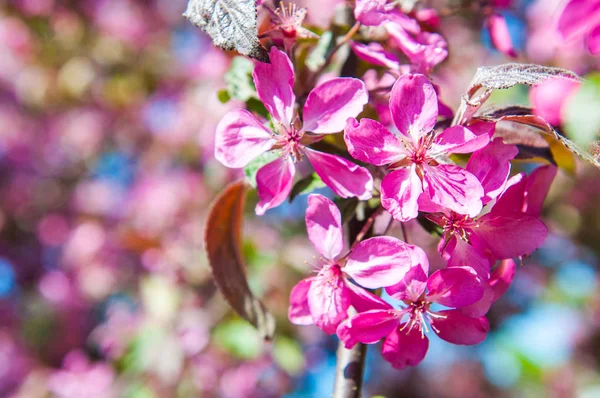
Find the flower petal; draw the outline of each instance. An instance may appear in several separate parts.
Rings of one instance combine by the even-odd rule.
[[[410,35],[403,29],[398,26],[388,22],[385,26],[389,34],[391,39],[409,59],[414,69],[424,73],[429,73],[433,67],[440,63],[448,56],[447,43],[443,36],[436,33],[432,33],[423,31]]]
[[[421,334],[418,328],[413,328],[409,331],[401,331],[397,329],[389,335],[385,340],[382,347],[382,357],[392,365],[396,369],[403,369],[409,366],[416,366],[424,359],[429,347],[429,341],[427,337]]]
[[[492,274],[488,283],[492,290],[494,294],[493,298],[493,302],[497,301],[508,289],[513,280],[516,273],[516,263],[511,259],[507,259],[500,262],[498,266],[492,271]]]
[[[357,57],[374,65],[382,66],[389,69],[396,70],[400,68],[400,61],[393,53],[386,51],[382,45],[376,42],[371,42],[367,44],[358,43],[351,40],[350,45]]]
[[[296,286],[295,284],[290,293],[290,303],[288,311],[288,318],[291,323],[298,325],[309,325],[314,324],[308,303],[308,294],[313,278],[302,279]]]
[[[356,0],[354,12],[355,19],[365,26],[378,26],[389,19],[388,14],[391,8],[390,5],[386,4],[388,0]]]
[[[308,304],[315,324],[326,333],[333,334],[341,322],[347,318],[347,311],[350,305],[351,300],[351,296],[339,270],[328,268],[323,268],[311,283],[308,294]]]
[[[364,106],[368,101],[368,92],[364,83],[360,79],[352,78],[337,78],[326,81],[314,88],[309,94],[304,106],[303,115],[303,130],[319,134],[336,133],[342,131],[348,118],[355,117],[363,110]]]
[[[509,179],[506,184],[504,190],[496,201],[493,207],[494,214],[498,215],[505,214],[510,214],[514,212],[525,212],[527,206],[525,201],[526,193],[527,177],[525,173],[519,173]]]
[[[581,86],[581,83],[575,81],[563,79],[549,79],[535,86],[530,89],[529,94],[530,101],[532,105],[534,115],[542,117],[549,123],[553,125],[560,125],[564,116],[563,110],[570,99],[572,94]]]
[[[371,293],[365,289],[347,280],[345,282],[348,288],[351,295],[351,305],[355,308],[358,313],[363,312],[371,310],[380,309],[389,309],[392,307],[390,305],[379,297]]]
[[[586,43],[588,50],[592,55],[596,55],[600,54],[600,24],[599,24],[589,32],[587,36]]]
[[[459,308],[460,312],[470,317],[475,318],[481,317],[487,314],[491,306],[494,301],[494,292],[492,288],[484,284],[484,291],[483,295],[480,300],[470,305]]]
[[[471,245],[463,240],[455,237],[453,237],[446,246],[445,252],[450,254],[447,265],[449,267],[457,267],[461,268],[468,267],[474,270],[477,275],[484,281],[489,279],[490,273],[491,261],[486,256]]]
[[[489,143],[490,137],[486,134],[477,135],[467,128],[466,127],[457,125],[446,129],[441,133],[436,136],[432,150],[438,152],[445,154],[460,153],[471,153],[484,147]]]
[[[391,333],[398,327],[400,319],[396,310],[391,309],[385,310],[373,310],[357,314],[341,324],[337,330],[338,337],[343,341],[346,348],[351,348],[358,343],[373,344],[377,342]]]
[[[436,314],[443,316],[438,318],[432,318],[432,326],[440,338],[451,343],[459,345],[475,345],[484,341],[489,330],[489,323],[485,317],[473,318],[463,314],[459,310],[440,311]]]
[[[550,187],[557,173],[558,167],[551,165],[545,165],[537,168],[528,176],[525,189],[526,191],[526,206],[525,211],[529,214],[535,216],[539,216],[543,208],[543,204],[550,189]]]
[[[397,170],[396,170],[385,176],[381,184],[381,201],[384,208],[398,221],[405,222],[418,216],[418,199],[423,191],[421,181],[415,171],[415,165]]]
[[[278,121],[286,126],[291,123],[293,116],[295,100],[295,95],[293,91],[294,83],[294,72],[292,64],[288,56],[283,52],[274,47],[272,47],[269,53],[271,64],[257,62],[253,72],[253,78],[256,88],[259,97],[271,115]]]
[[[423,169],[424,173],[423,182],[423,190],[433,202],[452,210],[460,214],[464,214],[474,217],[481,211],[482,207],[483,188],[477,178],[464,169],[454,165],[444,164],[437,166],[424,165]]]
[[[480,252],[484,253],[488,250],[497,260],[507,259],[530,254],[542,245],[547,235],[547,229],[544,223],[536,217],[518,212],[496,216],[493,211],[480,218],[478,223],[479,227],[475,229],[470,237],[472,245]]]
[[[506,20],[502,14],[494,13],[488,17],[486,21],[486,26],[489,32],[492,45],[500,52],[512,58],[516,58],[517,54],[513,46],[513,44]]]
[[[240,168],[246,166],[249,162],[270,149],[275,141],[271,137],[272,132],[261,124],[250,112],[241,109],[232,111],[226,114],[217,125],[215,139],[215,158],[225,166],[233,168]]]
[[[580,37],[597,24],[600,17],[600,2],[587,0],[571,0],[566,5],[559,18],[557,28],[558,31],[567,41],[577,37]]]
[[[373,181],[372,176],[366,168],[359,166],[352,162],[338,156],[312,150],[307,148],[305,152],[314,169],[317,174],[323,181],[334,193],[343,198],[356,197],[362,200],[367,200],[372,197]]]
[[[256,177],[259,201],[255,209],[256,215],[262,215],[268,210],[278,206],[285,201],[291,190],[293,184],[293,180],[295,172],[295,167],[293,162],[289,156],[280,157],[264,166],[258,170]]]
[[[407,156],[409,154],[398,138],[380,123],[374,120],[363,118],[359,123],[356,119],[350,118],[347,122],[344,132],[344,138],[349,152],[355,159],[378,166],[387,165],[395,162]]]
[[[390,106],[390,110],[395,124],[399,131],[406,136],[412,137],[412,140],[416,142],[425,134],[429,133],[433,128],[436,122],[438,114],[438,105],[437,96],[434,88],[426,76],[419,74],[406,74],[398,78],[391,91]]]
[[[484,205],[499,196],[503,191],[510,173],[511,167],[510,161],[518,154],[518,148],[514,145],[508,145],[504,144],[501,138],[497,138],[486,147],[473,153],[466,166],[466,170],[471,173],[481,182],[485,195],[482,200]]]
[[[454,308],[458,308],[470,305],[481,299],[484,292],[484,288],[481,281],[475,274],[468,269],[455,267],[437,270],[430,276],[427,282],[427,286],[428,292],[427,297],[428,301],[436,302],[444,306]]]
[[[341,222],[341,215],[339,210],[333,202],[324,196],[317,194],[311,194],[308,198],[308,207],[306,211],[305,220],[309,239],[319,253],[328,259],[333,259],[340,254],[343,248],[343,232]]]
[[[402,300],[417,301],[420,296],[425,292],[427,283],[427,270],[420,264],[412,266],[400,282],[392,286],[386,287],[386,291],[389,295],[398,300]]]
[[[374,289],[393,285],[402,280],[410,268],[411,262],[410,252],[406,244],[398,239],[387,236],[369,238],[361,242],[351,251],[345,266],[342,271],[355,280],[359,284],[367,288]]]

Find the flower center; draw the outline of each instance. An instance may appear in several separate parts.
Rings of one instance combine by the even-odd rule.
[[[418,329],[423,336],[430,331],[427,325],[428,322],[431,329],[438,333],[439,332],[432,323],[432,320],[445,318],[445,316],[430,310],[431,303],[424,298],[420,298],[419,300],[412,302],[407,302],[408,308],[404,308],[404,313],[408,314],[409,320],[399,329],[408,333],[414,328]]]
[[[471,234],[471,229],[477,226],[476,222],[471,218],[467,215],[461,215],[453,212],[449,217],[445,216],[443,218],[443,225],[441,225],[446,233],[454,235],[462,239],[466,242],[469,242],[469,237]]]
[[[304,146],[300,141],[305,134],[293,124],[290,126],[280,126],[278,133],[275,137],[277,140],[275,147],[283,149],[283,155],[291,155],[295,163],[299,162],[303,157],[302,151]]]

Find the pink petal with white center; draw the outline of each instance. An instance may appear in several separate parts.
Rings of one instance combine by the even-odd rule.
[[[333,202],[324,196],[316,194],[311,194],[308,198],[308,206],[305,216],[305,221],[309,239],[318,252],[326,258],[331,260],[340,254],[343,248],[343,232],[341,222],[341,215],[339,210]]]
[[[482,208],[482,198],[484,195],[483,188],[477,178],[464,169],[454,165],[444,164],[437,166],[423,165],[423,192],[428,195],[433,202],[461,214],[465,214],[474,217],[479,214]]]
[[[343,270],[344,273],[349,276],[362,286],[372,289],[394,285],[400,281],[410,269],[411,261],[411,254],[405,243],[395,238],[387,236],[369,238],[361,242],[355,247],[351,251]]]
[[[269,64],[258,62],[255,66],[253,73],[253,77],[257,92],[259,97],[271,115],[278,121],[286,126],[290,125],[294,113],[295,95],[293,91],[294,83],[294,73],[292,63],[286,54],[275,47],[272,47],[269,54],[271,63]]]
[[[362,200],[367,200],[372,197],[373,181],[372,177],[367,169],[338,156],[312,150],[307,148],[305,152],[316,173],[323,181],[334,193],[343,198],[356,197]]]
[[[390,102],[390,109],[395,125],[401,133],[416,142],[424,135],[430,132],[435,125],[438,114],[438,105],[437,96],[434,88],[426,76],[419,74],[408,74],[400,76],[392,88]]]
[[[356,117],[363,110],[364,106],[368,101],[368,92],[364,83],[360,79],[352,78],[337,78],[326,81],[314,88],[309,94],[304,106],[303,115],[303,130],[319,134],[336,133],[342,131],[346,124],[347,119],[351,117]]]
[[[259,169],[256,176],[257,188],[257,192],[259,197],[259,201],[255,209],[256,215],[262,215],[268,210],[278,206],[285,201],[292,188],[295,171],[295,167],[293,162],[289,156],[284,156],[278,158]]]
[[[466,170],[473,174],[481,183],[483,187],[485,195],[482,200],[485,205],[500,195],[505,188],[507,180],[510,174],[511,166],[510,162],[518,153],[518,148],[514,145],[508,145],[504,144],[501,138],[497,138],[486,147],[473,153],[466,166]]]
[[[490,276],[491,261],[486,256],[471,245],[460,238],[452,237],[447,245],[446,244],[445,252],[450,254],[449,255],[447,266],[450,268],[457,267],[459,268],[468,267],[474,270],[475,272],[482,280],[487,281]]]
[[[586,45],[589,51],[592,55],[596,55],[600,54],[600,23],[588,33],[586,40]]]
[[[500,215],[495,215],[493,210],[479,219],[478,223],[479,227],[473,230],[473,234],[470,236],[471,244],[481,252],[485,250],[490,252],[495,258],[500,260],[517,257],[530,254],[542,245],[547,235],[547,229],[543,222],[536,217],[521,213],[516,213]]]
[[[494,292],[492,288],[486,285],[483,285],[484,291],[482,298],[476,302],[468,306],[458,308],[463,314],[473,318],[481,317],[486,315],[490,308],[494,300]]]
[[[450,310],[448,311],[441,311],[437,313],[440,317],[432,318],[431,324],[439,337],[448,342],[459,345],[475,345],[484,341],[489,330],[489,323],[485,317],[473,318],[463,314],[458,310]]]
[[[315,324],[325,332],[329,334],[333,334],[341,322],[347,319],[347,311],[351,303],[351,296],[341,274],[340,270],[335,268],[324,267],[314,279],[312,282],[308,292],[308,304]]]
[[[393,53],[386,51],[382,45],[376,42],[372,42],[368,44],[364,44],[352,41],[351,40],[350,45],[357,57],[372,64],[385,67],[389,69],[395,70],[400,68],[400,61]]]
[[[352,283],[346,279],[345,283],[348,288],[351,295],[351,305],[355,308],[358,313],[363,312],[371,310],[380,309],[387,309],[391,308],[390,305],[383,300],[379,297],[373,294],[361,287]]]
[[[418,199],[423,191],[421,181],[416,173],[414,164],[411,166],[396,170],[385,176],[381,184],[381,201],[384,208],[398,221],[405,222],[418,216]]]
[[[476,135],[466,127],[457,125],[446,129],[441,133],[436,136],[432,151],[439,152],[444,154],[461,153],[471,153],[484,147],[489,143],[489,136],[485,134],[480,135]]]
[[[382,357],[392,365],[396,369],[403,369],[409,366],[416,366],[424,359],[429,347],[429,340],[416,328],[409,330],[402,330],[397,329],[387,336],[382,347]]]
[[[500,52],[512,58],[516,58],[517,54],[514,48],[506,20],[502,14],[494,13],[487,18],[486,22],[486,26],[489,32],[492,45]]]
[[[296,286],[295,284],[290,293],[290,305],[288,311],[288,318],[291,323],[298,325],[309,325],[314,324],[308,303],[308,294],[313,278],[302,279]]]
[[[427,283],[427,272],[420,266],[413,266],[406,274],[404,278],[398,283],[385,289],[389,295],[398,300],[418,301],[419,297],[425,292]]]
[[[570,0],[563,10],[559,18],[557,28],[558,31],[567,41],[583,35],[599,23],[600,17],[600,2],[596,0]]]
[[[427,287],[428,291],[427,298],[428,301],[436,302],[447,307],[458,308],[470,305],[481,299],[484,292],[484,288],[480,279],[472,272],[468,269],[462,268],[445,268],[434,272],[429,278],[427,282]]]
[[[215,158],[225,166],[233,168],[240,168],[245,166],[254,159],[271,148],[275,141],[271,138],[272,134],[270,130],[265,127],[249,112],[245,110],[235,110],[226,114],[217,125],[215,139]]]
[[[526,205],[525,211],[529,214],[535,216],[539,216],[542,210],[544,202],[548,194],[551,185],[557,173],[558,169],[556,166],[550,165],[546,165],[537,168],[528,176],[526,184],[526,195],[525,199]]]
[[[375,120],[364,118],[359,121],[350,117],[347,122],[344,132],[344,138],[349,152],[355,159],[378,166],[390,164],[400,160],[409,155],[397,136],[392,133],[384,126]]]
[[[494,293],[493,302],[497,301],[508,289],[513,280],[516,273],[516,263],[511,259],[507,259],[500,262],[498,266],[492,271],[492,274],[488,283]]]
[[[374,310],[361,313],[354,316],[341,324],[337,330],[338,337],[343,341],[346,348],[351,348],[358,343],[370,344],[374,344],[394,331],[399,325],[400,318],[396,311],[391,308],[387,310]]]

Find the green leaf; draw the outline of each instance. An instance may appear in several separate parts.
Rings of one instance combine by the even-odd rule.
[[[251,75],[254,68],[253,62],[247,58],[239,56],[236,56],[232,61],[230,69],[225,73],[224,78],[227,85],[227,90],[231,98],[240,99],[238,100],[246,101],[255,95],[255,90]]]
[[[296,196],[310,193],[316,189],[325,187],[326,185],[316,173],[313,173],[298,181],[292,188],[289,199],[290,204],[294,200]]]
[[[598,135],[600,131],[600,97],[600,73],[593,73],[588,76],[579,89],[568,101],[565,108],[565,128],[569,136],[575,143],[584,148],[588,148],[592,143],[598,139]]]
[[[279,157],[279,154],[275,151],[268,151],[258,157],[248,164],[244,169],[244,173],[250,185],[254,188],[256,188],[256,175],[259,169],[265,165],[269,163]]]
[[[333,33],[330,31],[326,31],[328,32],[323,33],[319,40],[317,44],[306,60],[306,65],[311,71],[315,71],[325,63],[328,50],[333,44]]]
[[[256,113],[268,119],[270,116],[266,108],[262,102],[256,98],[252,97],[253,98],[249,98],[246,102],[246,106],[249,111]]]

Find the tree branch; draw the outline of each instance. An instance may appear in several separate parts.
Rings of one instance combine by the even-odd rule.
[[[360,343],[356,344],[352,349],[346,349],[342,341],[338,343],[337,355],[336,374],[334,389],[333,398],[360,398],[362,395],[362,390],[363,378],[367,348],[364,344]]]

